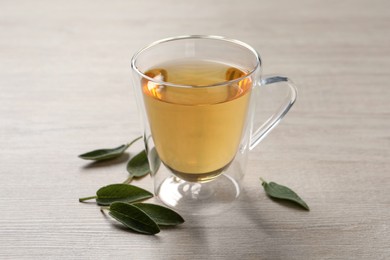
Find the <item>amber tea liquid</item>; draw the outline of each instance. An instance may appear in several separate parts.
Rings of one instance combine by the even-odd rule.
[[[182,60],[161,64],[148,70],[145,74],[157,81],[183,85],[188,87],[174,87],[156,83],[145,79],[142,80],[143,96],[155,147],[161,160],[176,176],[187,181],[196,182],[202,182],[209,181],[220,175],[233,159],[238,148],[246,118],[252,82],[249,77],[228,84],[224,84],[212,87],[205,87],[244,77],[248,73],[237,68],[220,62],[196,60]]]

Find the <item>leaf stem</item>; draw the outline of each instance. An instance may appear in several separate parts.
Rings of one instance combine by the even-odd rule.
[[[105,214],[104,210],[109,210],[109,207],[107,206],[102,206],[101,205],[100,210],[103,214]]]
[[[129,177],[122,183],[125,184],[129,184],[132,180],[134,176],[133,175],[129,175]]]
[[[268,183],[261,177],[258,178],[263,182],[261,183]]]
[[[90,197],[79,198],[79,202],[84,202],[86,200],[95,199],[98,197],[96,196],[88,196]]]
[[[143,137],[144,136],[140,136],[138,137],[126,145],[126,149],[132,145],[134,143]]]

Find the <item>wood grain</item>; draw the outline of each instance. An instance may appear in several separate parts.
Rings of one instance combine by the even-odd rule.
[[[0,1],[0,184],[0,259],[390,259],[390,253],[390,73],[390,5],[388,1],[312,1],[306,0],[244,1],[121,1],[46,1]],[[183,34],[215,34],[239,39],[255,47],[263,57],[264,73],[280,73],[290,76],[299,87],[298,101],[287,117],[251,154],[243,194],[230,210],[217,216],[197,218],[189,217],[184,225],[176,229],[168,229],[156,236],[137,235],[123,230],[99,212],[95,204],[78,204],[78,197],[92,195],[100,186],[126,180],[125,158],[105,166],[89,164],[77,158],[77,154],[101,147],[113,147],[139,136],[138,114],[130,83],[129,63],[132,53],[153,40]],[[311,206],[310,213],[275,203],[266,197],[258,180],[259,176],[294,188]],[[144,188],[152,190],[151,179],[145,179],[138,184]],[[133,156],[140,148],[135,146],[129,152]]]

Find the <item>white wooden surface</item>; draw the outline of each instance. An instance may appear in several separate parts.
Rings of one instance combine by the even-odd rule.
[[[0,185],[0,259],[390,259],[390,10],[389,1],[290,1],[286,0],[196,1],[169,0],[165,1],[54,1],[2,0],[0,4]],[[166,230],[155,236],[136,235],[119,228],[101,214],[95,204],[78,204],[78,197],[93,195],[96,189],[107,184],[123,181],[127,177],[124,164],[91,165],[77,158],[78,154],[92,149],[119,145],[137,136],[139,132],[139,123],[130,80],[129,63],[132,53],[153,40],[183,34],[215,34],[239,39],[253,45],[262,55],[265,73],[282,73],[291,77],[299,87],[298,101],[287,117],[251,155],[242,197],[229,212],[213,217],[189,218],[182,227]],[[293,187],[313,209],[309,213],[272,202],[265,195],[258,181],[259,176]],[[145,179],[138,185],[151,190],[151,179]],[[134,147],[129,153],[133,154],[141,148]]]

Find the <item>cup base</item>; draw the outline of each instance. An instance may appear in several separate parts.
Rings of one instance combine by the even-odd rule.
[[[219,213],[229,208],[239,195],[240,191],[239,184],[230,176],[223,174],[209,182],[201,183],[185,181],[175,176],[170,176],[164,180],[157,191],[157,196],[163,203],[184,215],[211,215]]]

